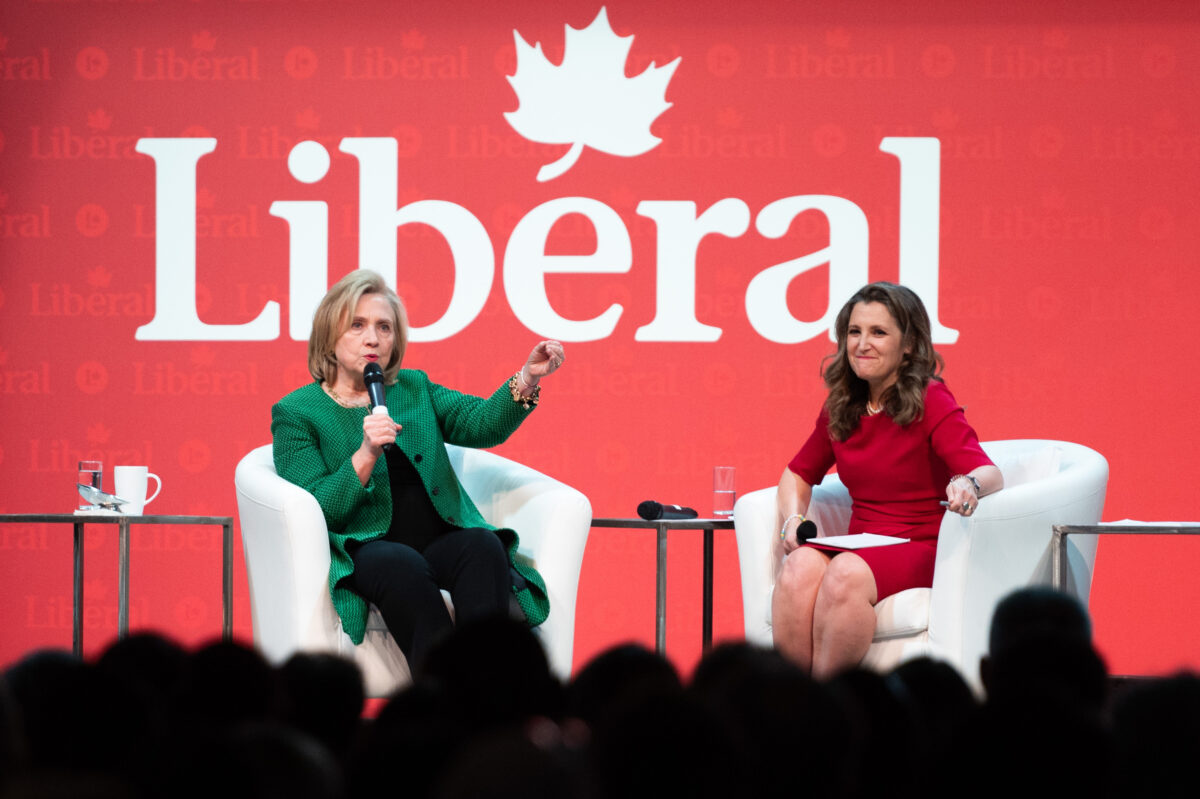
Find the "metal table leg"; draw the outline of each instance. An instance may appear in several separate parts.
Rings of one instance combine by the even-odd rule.
[[[712,640],[713,600],[713,552],[714,532],[713,528],[705,528],[703,532],[703,565],[702,651],[708,651],[711,647]]]
[[[123,639],[128,636],[129,614],[129,581],[130,523],[128,517],[124,517],[118,522],[119,534],[119,551],[118,574],[119,591],[118,596],[118,640]]]
[[[73,611],[72,634],[72,651],[75,657],[82,658],[83,652],[83,591],[84,569],[84,523],[76,521],[73,525],[74,529],[73,546],[74,565],[73,582]]]
[[[222,602],[223,616],[222,637],[225,642],[232,641],[232,573],[233,569],[232,552],[232,522],[223,525],[222,539],[223,555]]]
[[[667,567],[667,526],[663,524],[656,525],[657,537],[656,580],[656,651],[660,654],[666,656],[666,589]]]
[[[1067,565],[1066,550],[1066,535],[1055,526],[1052,531],[1051,554],[1051,587],[1060,591],[1065,590]]]

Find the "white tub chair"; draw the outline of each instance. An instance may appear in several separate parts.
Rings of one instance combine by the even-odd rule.
[[[1005,476],[1005,490],[984,498],[970,518],[947,512],[941,526],[932,588],[907,589],[884,599],[876,605],[877,630],[863,665],[883,672],[913,657],[927,655],[945,660],[956,666],[975,690],[980,690],[978,660],[986,651],[991,616],[998,601],[1017,587],[1051,582],[1050,557],[1051,526],[1055,524],[1094,524],[1100,522],[1108,476],[1108,461],[1096,451],[1074,443],[1041,440],[986,441],[982,446]],[[736,502],[734,516],[742,585],[745,631],[747,641],[772,646],[771,597],[783,556],[778,534],[775,486],[744,495]],[[836,474],[829,474],[815,490],[808,514],[823,535],[847,534],[851,510],[850,497]],[[1096,536],[1068,537],[1068,576],[1066,590],[1087,606],[1097,546]]]
[[[360,666],[369,697],[386,697],[411,680],[409,665],[373,605],[370,612],[365,641],[356,647],[347,636],[333,607],[328,586],[330,556],[326,523],[316,499],[308,492],[276,475],[270,444],[249,452],[236,467],[235,481],[243,546],[247,570],[255,644],[271,663],[281,663],[296,652],[333,652],[351,658]],[[529,557],[546,582],[551,608],[548,619],[536,629],[553,671],[563,679],[569,676],[572,664],[576,597],[580,571],[591,519],[591,504],[582,493],[532,469],[489,452],[446,445],[452,465],[469,496],[489,523],[518,530],[521,553]]]

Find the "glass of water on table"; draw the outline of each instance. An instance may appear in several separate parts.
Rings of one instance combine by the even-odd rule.
[[[715,518],[728,518],[732,516],[736,497],[735,486],[735,467],[729,466],[715,466],[713,472],[713,513]]]
[[[85,460],[78,461],[77,480],[78,484],[91,486],[99,491],[103,490],[102,485],[103,465],[101,461]],[[79,504],[79,510],[94,510],[97,506],[86,504]],[[78,498],[78,489],[75,494]]]

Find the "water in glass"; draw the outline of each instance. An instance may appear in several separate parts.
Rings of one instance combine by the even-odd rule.
[[[103,466],[101,461],[78,461],[77,483],[85,485],[90,485],[98,490],[102,490],[102,484]],[[89,509],[95,506],[82,503],[79,506],[80,509]],[[78,490],[75,495],[78,496]]]
[[[736,498],[735,483],[735,468],[728,466],[719,466],[714,468],[713,512],[715,517],[732,517],[734,504]]]

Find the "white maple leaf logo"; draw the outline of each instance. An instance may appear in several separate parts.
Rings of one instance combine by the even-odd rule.
[[[653,62],[634,78],[625,78],[625,66],[634,36],[619,37],[613,32],[603,6],[592,24],[579,31],[566,24],[563,64],[557,67],[544,56],[540,42],[531,47],[514,29],[517,63],[516,74],[507,77],[519,100],[518,110],[503,115],[517,133],[528,140],[554,144],[572,144],[565,156],[540,168],[536,179],[543,183],[564,174],[579,158],[585,145],[610,154],[627,157],[640,155],[656,147],[662,140],[650,133],[650,124],[672,104],[665,101],[665,91],[681,57],[660,68]]]

